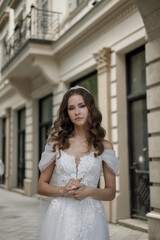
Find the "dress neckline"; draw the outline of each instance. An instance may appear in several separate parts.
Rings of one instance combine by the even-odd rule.
[[[92,151],[87,154],[85,154],[79,157],[79,159],[90,156],[91,155],[97,152],[95,151],[96,152]],[[64,150],[60,149],[60,151],[66,155],[66,156],[71,157],[75,159],[77,158],[73,155],[66,153]]]
[[[95,153],[97,153],[97,151],[92,151],[87,154],[85,154],[80,157],[79,158],[79,159],[90,156],[91,155]],[[77,158],[73,155],[66,153],[64,150],[60,149],[60,151],[66,155],[66,156],[71,157],[75,159]],[[112,152],[116,152],[112,149],[104,149],[103,153],[99,156],[97,157],[99,157],[105,152],[111,151]]]
[[[65,152],[64,150],[60,149],[61,150],[59,151],[67,157],[71,159],[72,159],[73,163],[74,161],[76,172],[76,177],[78,176],[79,172],[79,168],[83,160],[88,157],[91,156],[93,157],[95,155],[93,154],[97,152],[95,151],[91,151],[90,153],[82,155],[83,156],[79,157],[78,161],[77,161],[75,156],[73,155],[71,155]],[[97,157],[103,156],[101,155],[105,152],[114,152],[114,150],[110,149],[105,149],[103,153],[99,156]]]

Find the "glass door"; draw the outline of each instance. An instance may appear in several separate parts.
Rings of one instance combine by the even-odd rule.
[[[7,168],[5,167],[6,161],[6,118],[3,118],[2,121],[2,161],[4,165],[4,168]],[[2,184],[5,184],[5,171],[4,174],[2,177]]]
[[[131,209],[131,217],[137,218],[146,219],[146,214],[150,209],[149,186],[149,169],[148,146],[147,119],[146,94],[146,76],[145,51],[144,46],[126,55],[127,77],[127,89],[128,123],[128,130],[129,152],[129,161],[130,183]]]
[[[18,111],[18,172],[17,170],[18,174],[17,187],[19,188],[23,188],[23,181],[25,177],[25,109],[20,109],[22,110]]]
[[[51,128],[52,124],[52,101],[53,97],[54,96],[50,95],[44,98],[39,101],[39,157],[40,157],[42,152],[44,151],[44,147],[46,143],[46,140],[48,136],[47,134],[49,129]]]

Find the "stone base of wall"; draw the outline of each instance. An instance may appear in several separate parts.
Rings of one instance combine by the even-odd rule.
[[[32,180],[30,179],[24,179],[24,187],[25,195],[28,196],[32,196]]]
[[[147,214],[148,222],[149,240],[160,240],[160,213],[154,212],[155,211],[151,212]]]

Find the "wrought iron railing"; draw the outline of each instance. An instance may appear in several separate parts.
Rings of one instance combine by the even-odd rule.
[[[60,17],[61,13],[57,12],[42,10],[44,9],[39,9],[32,5],[31,10],[27,16],[15,26],[14,33],[8,40],[3,41],[3,68],[7,62],[12,58],[13,58],[19,49],[25,44],[28,39],[32,39],[51,40],[55,40],[59,36],[60,30]]]

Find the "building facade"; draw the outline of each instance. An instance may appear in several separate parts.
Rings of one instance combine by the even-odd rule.
[[[104,203],[109,221],[115,223],[122,219],[134,218],[144,220],[148,219],[149,239],[160,240],[160,121],[160,81],[158,72],[160,64],[160,32],[158,23],[160,7],[159,1],[154,1],[134,0],[80,0],[61,1],[49,0],[9,0],[5,1],[0,0],[0,66],[1,70],[0,81],[0,156],[5,166],[5,176],[3,176],[1,186],[9,190],[19,191],[28,196],[32,196],[37,193],[37,185],[39,174],[38,163],[46,141],[47,132],[56,116],[63,95],[68,88],[76,84],[84,86],[90,90],[94,96],[103,116],[102,124],[106,130],[106,138],[112,141],[117,156],[119,160],[119,174],[116,178],[116,185],[117,189],[116,198],[111,202]],[[103,175],[99,183],[103,188]]]

